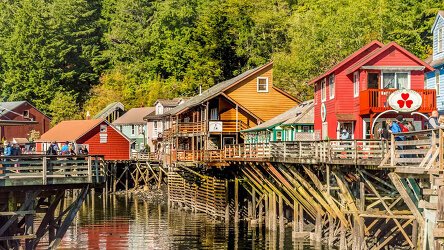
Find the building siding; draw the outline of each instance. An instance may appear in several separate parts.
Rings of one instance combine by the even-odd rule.
[[[79,144],[89,144],[89,154],[94,155],[104,155],[105,160],[130,160],[130,142],[116,130],[113,126],[108,125],[105,121],[91,130],[86,134],[76,141]],[[100,125],[107,125],[107,143],[100,143]]]
[[[226,94],[248,110],[264,121],[268,120],[280,114],[297,105],[296,101],[281,93],[273,88],[273,72],[272,65],[271,65],[256,73],[258,74],[253,75],[226,91]],[[257,92],[257,77],[268,77],[268,92]]]
[[[1,138],[5,138],[6,140],[10,141],[14,138],[29,138],[29,134],[31,130],[35,130],[41,133],[39,134],[41,135],[48,131],[50,127],[50,119],[41,112],[28,103],[24,103],[26,104],[21,105],[15,109],[13,111],[19,114],[23,114],[23,111],[28,110],[29,112],[29,117],[38,122],[38,124],[19,126],[7,126],[1,127]],[[7,120],[24,121],[30,121],[19,115],[10,112],[1,118]]]
[[[432,32],[433,34],[433,60],[438,60],[444,58],[444,51],[439,53],[438,52],[438,30],[443,27],[444,27],[444,19],[441,15],[437,15],[436,25],[435,26]]]

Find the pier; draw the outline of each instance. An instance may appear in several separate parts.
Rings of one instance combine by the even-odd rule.
[[[0,168],[0,249],[34,249],[44,237],[49,249],[56,249],[66,231],[71,224],[91,188],[100,187],[105,181],[104,165],[103,156],[57,156],[35,155],[25,155],[10,157],[0,157],[2,164]],[[66,198],[68,194],[75,196],[69,204]]]
[[[207,152],[187,152],[181,151],[171,152],[173,160],[168,175],[169,200],[171,205],[188,207],[196,211],[205,212],[228,221],[248,220],[254,225],[263,226],[272,231],[282,231],[287,223],[292,224],[294,237],[308,237],[315,241],[321,242],[344,249],[383,249],[389,245],[409,249],[423,249],[430,247],[441,249],[444,235],[443,210],[442,202],[444,198],[443,151],[444,134],[442,129],[402,133],[408,140],[396,142],[394,134],[389,141],[373,140],[344,140],[277,142],[254,144],[227,145],[223,150]],[[193,182],[190,177],[179,178],[185,172],[185,176],[193,175],[199,182]],[[179,157],[182,155],[192,155],[187,157]]]

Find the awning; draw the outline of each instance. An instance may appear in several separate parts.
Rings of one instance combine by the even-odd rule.
[[[355,121],[356,119],[354,115],[352,114],[336,114],[337,120],[340,121]]]

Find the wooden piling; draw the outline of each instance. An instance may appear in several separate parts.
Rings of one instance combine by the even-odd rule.
[[[282,196],[279,196],[279,230],[282,234],[285,230],[284,223],[284,216],[283,201]]]
[[[234,196],[235,194],[234,200],[235,212],[234,219],[235,223],[239,222],[239,189],[239,181],[236,175],[234,185]]]

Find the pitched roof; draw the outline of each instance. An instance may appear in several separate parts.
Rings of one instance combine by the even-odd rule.
[[[176,114],[182,111],[200,104],[207,100],[212,98],[222,93],[226,89],[237,83],[245,78],[246,78],[258,71],[259,71],[273,64],[273,62],[271,62],[253,69],[251,69],[235,77],[225,81],[221,82],[202,92],[202,93],[191,98],[180,105],[164,113],[167,114]]]
[[[161,106],[168,107],[174,107],[178,105],[179,105],[179,103],[183,100],[185,99],[183,98],[175,98],[173,99],[158,99],[155,103],[154,105],[158,104],[156,103],[160,103],[163,105]]]
[[[12,102],[0,102],[0,116],[6,115],[8,113],[12,111],[23,104],[28,103],[25,101],[14,101]]]
[[[125,124],[142,124],[147,123],[142,119],[146,116],[150,114],[154,111],[155,111],[155,107],[144,107],[140,108],[133,108],[129,110],[123,115],[114,121],[112,124],[116,125]]]
[[[100,118],[106,118],[109,114],[113,112],[118,108],[124,110],[124,106],[122,103],[118,102],[114,102],[109,104],[105,107],[105,108],[98,112],[94,117],[95,119]]]
[[[431,66],[420,59],[410,52],[399,45],[395,42],[391,42],[389,43],[383,47],[376,50],[366,56],[351,66],[347,69],[347,74],[353,73],[354,72],[361,67],[368,63],[379,55],[391,48],[395,48],[400,51],[413,60],[425,67],[428,71],[432,71],[434,70]]]
[[[309,100],[304,102],[273,118],[252,128],[241,131],[244,132],[249,132],[265,130],[273,127],[281,125],[304,124],[314,124],[314,100]]]
[[[430,66],[435,67],[435,68],[439,66],[444,65],[444,58],[439,59],[435,60],[433,60],[433,55],[431,55],[424,60],[424,61],[430,65]]]
[[[74,120],[62,121],[42,135],[40,139],[35,141],[42,142],[46,142],[55,141],[59,142],[64,141],[76,141],[88,132],[100,124],[105,121],[103,118],[87,120]]]
[[[321,75],[310,81],[309,80],[309,84],[312,84],[329,75],[353,59],[357,56],[364,52],[365,52],[369,49],[374,46],[379,47],[379,48],[384,46],[382,43],[376,40],[375,40],[364,46],[350,55],[327,71],[325,72]]]
[[[438,21],[439,16],[441,16],[441,18],[444,18],[444,12],[443,10],[439,10],[437,14],[433,25],[432,26],[431,31],[433,34],[433,29],[434,31],[436,25]]]

